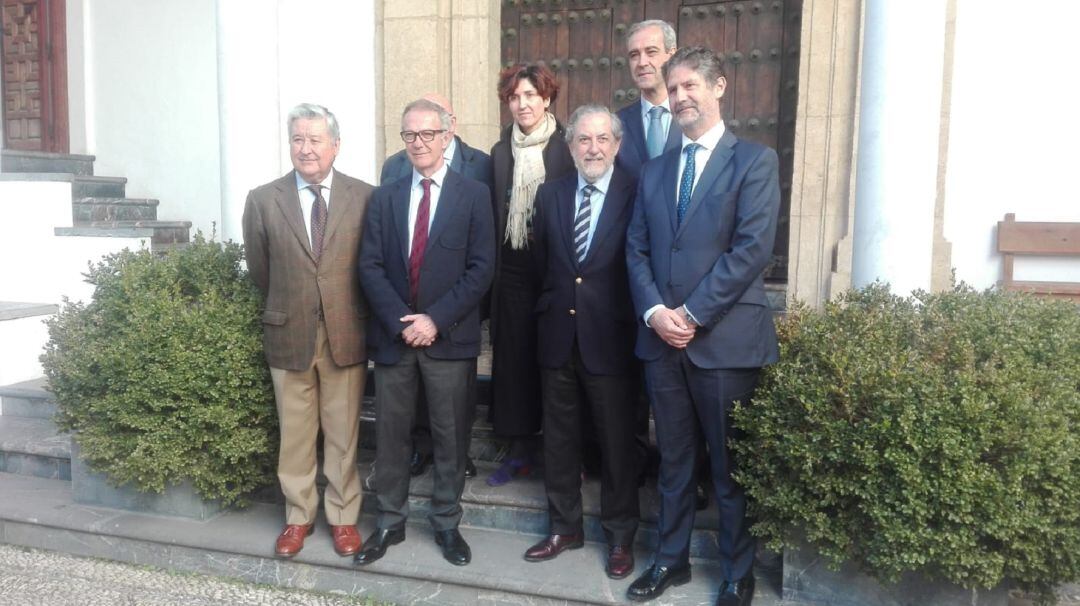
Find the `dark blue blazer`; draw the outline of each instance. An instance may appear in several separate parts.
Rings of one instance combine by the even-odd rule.
[[[428,313],[439,331],[436,340],[426,351],[432,357],[442,359],[463,359],[479,356],[481,338],[479,312],[480,302],[494,275],[494,232],[489,190],[484,184],[447,171],[425,249],[416,309],[409,307],[409,234],[412,228],[408,220],[411,176],[376,188],[368,206],[358,263],[361,283],[373,314],[369,319],[367,345],[369,358],[380,364],[395,364],[407,348],[400,336],[405,327],[398,319],[412,313]]]
[[[460,137],[454,136],[457,143],[457,149],[450,163],[450,170],[468,178],[483,182],[491,188],[492,169],[489,155],[482,151],[470,147],[462,141]],[[387,158],[383,166],[380,177],[380,184],[388,184],[399,179],[412,176],[412,166],[404,149]]]
[[[758,368],[778,360],[777,340],[772,315],[766,300],[762,274],[772,254],[780,204],[777,155],[773,149],[738,139],[727,130],[704,167],[681,225],[677,221],[676,194],[680,149],[669,151],[645,165],[639,183],[634,214],[628,231],[626,254],[637,321],[639,325],[636,352],[643,361],[657,360],[668,346],[642,321],[645,311],[660,303],[672,309],[685,304],[702,325],[686,349],[692,363],[703,368]]]
[[[632,215],[636,184],[633,178],[616,166],[607,192],[592,241],[583,264],[578,264],[573,239],[578,173],[574,172],[539,188],[534,206],[534,242],[532,248],[542,282],[541,293],[535,308],[538,322],[538,362],[544,368],[559,368],[570,360],[575,337],[587,372],[600,375],[628,374],[635,371],[634,344],[636,326],[630,296],[625,257],[626,230]]]
[[[638,100],[616,112],[623,125],[624,134],[615,164],[621,168],[636,179],[640,177],[642,166],[649,160],[644,129],[641,114],[641,102]],[[680,148],[682,132],[673,116],[664,150],[666,152],[670,150]]]

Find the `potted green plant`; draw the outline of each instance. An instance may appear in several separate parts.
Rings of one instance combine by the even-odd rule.
[[[1000,586],[1005,578],[1050,602],[1055,585],[1080,578],[1080,308],[1071,303],[959,286],[948,292],[897,297],[883,284],[847,293],[818,311],[796,304],[780,323],[781,361],[766,371],[753,401],[736,407],[735,420],[745,436],[734,444],[741,467],[736,475],[748,493],[756,522],[752,530],[774,548],[786,547],[785,597],[829,604],[857,603],[892,590],[898,604],[946,603],[955,598],[970,605],[973,593]],[[818,556],[843,574],[814,581],[806,573]],[[873,588],[865,587],[867,577],[884,583]],[[945,584],[936,595],[930,588],[935,580]]]
[[[271,384],[261,348],[260,299],[242,267],[242,246],[208,241],[198,234],[190,245],[161,255],[145,250],[114,253],[90,268],[86,279],[96,287],[90,303],[67,303],[49,323],[50,340],[41,359],[51,388],[57,400],[57,425],[73,433],[73,490],[76,500],[122,508],[149,509],[164,513],[204,517],[213,513],[217,505],[244,505],[250,493],[272,481],[277,445],[277,427]]]

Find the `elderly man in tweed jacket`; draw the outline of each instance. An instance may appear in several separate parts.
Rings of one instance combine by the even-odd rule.
[[[360,406],[366,374],[365,327],[368,311],[358,280],[357,265],[364,214],[373,187],[332,169],[340,144],[337,119],[323,106],[302,103],[289,113],[288,124],[293,171],[250,192],[244,212],[243,229],[250,275],[264,295],[263,327],[265,352],[271,370],[281,434],[278,476],[286,502],[286,526],[276,541],[275,555],[288,558],[301,551],[305,538],[312,532],[319,496],[316,487],[316,442],[320,427],[323,433],[324,473],[328,481],[323,505],[336,552],[344,557],[357,553],[362,543],[356,528],[361,502],[361,490],[355,460],[358,439]]]

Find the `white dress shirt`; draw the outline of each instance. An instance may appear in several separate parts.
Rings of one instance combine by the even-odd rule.
[[[409,224],[409,234],[408,249],[411,253],[416,220],[423,193],[421,181],[424,177],[414,168],[412,172],[412,185],[410,191],[410,198],[408,218]],[[431,176],[432,183],[430,187],[429,202],[428,230],[429,234],[436,211],[440,196],[441,188],[448,170],[448,163],[444,162],[440,169]]]
[[[311,184],[305,181],[298,171],[294,171],[295,178],[301,207],[302,214],[309,240],[309,244],[314,245],[311,241],[311,211],[316,199],[315,193],[308,189]],[[320,183],[324,200],[326,201],[328,214],[329,216],[330,194],[334,173],[332,168],[326,178]]]

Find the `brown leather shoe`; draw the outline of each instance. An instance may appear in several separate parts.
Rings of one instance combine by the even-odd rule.
[[[331,530],[335,552],[341,556],[350,556],[355,554],[362,548],[362,540],[354,525],[331,525]]]
[[[568,535],[553,534],[528,549],[523,556],[525,560],[531,562],[538,562],[553,559],[565,550],[582,548],[584,545],[584,539],[583,534],[579,533],[578,534]]]
[[[628,545],[611,545],[609,547],[607,564],[605,570],[608,577],[614,579],[621,579],[626,577],[634,571],[635,563],[632,547]]]
[[[277,539],[275,547],[275,554],[277,557],[290,558],[294,556],[302,550],[305,538],[313,533],[313,525],[291,525],[286,525],[284,529]]]

